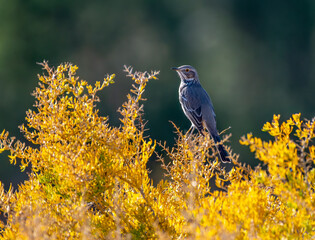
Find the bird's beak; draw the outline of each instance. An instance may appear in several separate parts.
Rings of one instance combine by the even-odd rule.
[[[180,70],[176,67],[172,67],[171,69],[176,71]]]

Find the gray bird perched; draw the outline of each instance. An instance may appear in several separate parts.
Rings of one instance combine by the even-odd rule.
[[[185,65],[178,67],[171,68],[176,71],[180,77],[181,81],[179,89],[179,100],[182,108],[186,116],[190,120],[192,127],[196,129],[203,135],[202,129],[206,128],[216,144],[221,142],[216,126],[216,116],[214,110],[213,105],[209,96],[203,88],[200,83],[197,72],[193,66]],[[219,153],[220,158],[223,163],[231,162],[227,152],[222,144],[217,144],[216,147]]]

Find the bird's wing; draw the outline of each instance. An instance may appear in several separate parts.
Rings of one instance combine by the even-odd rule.
[[[198,92],[193,88],[189,88],[182,92],[181,99],[182,106],[186,114],[189,119],[195,126],[196,127],[200,130],[203,128],[202,123],[202,119],[201,102],[199,97],[198,96]]]
[[[182,92],[182,105],[185,112],[187,116],[194,125],[200,130],[203,128],[203,121],[208,129],[212,136],[217,135],[216,122],[216,114],[215,116],[213,105],[209,96],[203,88],[199,85],[195,85],[185,89]]]

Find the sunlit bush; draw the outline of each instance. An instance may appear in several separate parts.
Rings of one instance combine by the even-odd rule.
[[[133,72],[131,68],[125,68],[127,75],[135,82],[126,101],[119,110],[122,124],[118,127],[109,126],[106,117],[99,116],[95,105],[99,100],[96,93],[113,82],[114,75],[106,77],[102,83],[98,82],[93,87],[76,76],[77,67],[70,64],[64,64],[54,69],[44,62],[42,66],[46,73],[39,77],[39,87],[34,91],[35,109],[27,111],[26,125],[19,126],[26,139],[25,143],[9,137],[8,132],[3,131],[0,136],[0,151],[8,154],[11,163],[19,162],[22,172],[26,167],[30,167],[29,179],[21,184],[17,190],[10,189],[6,191],[0,182],[0,206],[4,221],[1,224],[1,239],[281,239],[310,239],[314,234],[315,221],[314,216],[315,148],[313,144],[315,121],[301,121],[299,113],[281,124],[278,116],[274,116],[273,122],[265,124],[263,129],[276,139],[266,142],[249,134],[241,140],[241,144],[248,145],[263,165],[254,169],[238,162],[238,157],[228,149],[233,159],[233,168],[229,171],[218,161],[213,141],[207,136],[195,135],[188,137],[178,127],[174,126],[178,135],[175,147],[169,148],[166,143],[158,143],[145,135],[145,122],[142,117],[143,113],[143,93],[148,81],[156,78],[158,72],[145,73]],[[154,186],[148,175],[147,163],[150,157],[158,159],[166,172],[167,178]],[[156,144],[160,144],[164,152],[160,155],[154,154]],[[211,190],[210,179],[215,181],[217,188]],[[172,160],[168,164],[166,158]]]

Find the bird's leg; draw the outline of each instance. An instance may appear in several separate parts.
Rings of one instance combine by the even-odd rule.
[[[192,124],[191,126],[187,132],[186,131],[186,136],[189,132],[188,138],[190,138],[192,133],[193,133],[193,132],[195,128]]]
[[[198,131],[200,132],[199,133],[203,136],[205,136],[204,131],[206,130],[202,129]]]

